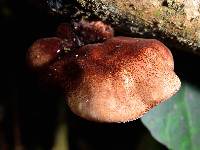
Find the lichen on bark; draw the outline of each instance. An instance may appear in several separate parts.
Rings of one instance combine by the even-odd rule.
[[[199,8],[200,4],[200,0],[125,0],[127,1],[121,0],[73,0],[76,4],[80,11],[82,11],[85,13],[85,17],[91,18],[95,16],[99,18],[100,20],[105,21],[112,25],[118,33],[119,32],[132,36],[143,37],[156,38],[164,42],[168,46],[174,49],[178,49],[196,53],[196,54],[200,54],[200,13]]]
[[[200,45],[200,40],[199,7],[200,1],[198,0],[147,0],[133,1],[129,0],[125,1],[121,0],[95,0],[97,1],[89,0],[77,0],[80,5],[86,10],[90,11],[94,15],[98,16],[101,20],[109,20],[113,25],[119,29],[122,29],[133,34],[143,34],[143,36],[151,37],[156,37],[159,39],[166,41],[169,46],[174,46],[175,42],[175,48],[179,49],[183,49],[194,52],[199,53]]]

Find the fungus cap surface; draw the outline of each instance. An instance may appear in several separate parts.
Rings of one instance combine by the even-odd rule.
[[[79,69],[80,77],[79,83],[73,84],[73,80],[70,88],[67,92],[68,104],[72,111],[76,114],[89,120],[104,122],[125,122],[137,119],[153,107],[169,98],[179,90],[181,83],[174,71],[174,64],[172,55],[168,48],[166,47],[159,41],[150,39],[140,39],[124,37],[116,37],[109,39],[103,43],[89,44],[78,49],[74,55],[76,55],[76,63]]]

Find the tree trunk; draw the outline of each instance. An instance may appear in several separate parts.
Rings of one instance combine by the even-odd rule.
[[[169,47],[173,50],[174,49],[184,50],[198,54],[200,54],[200,13],[199,8],[200,4],[200,0],[76,0],[75,5],[84,13],[85,17],[90,19],[96,17],[101,20],[105,21],[112,25],[117,33],[121,33],[124,35],[136,37],[154,38],[158,39],[162,41]]]

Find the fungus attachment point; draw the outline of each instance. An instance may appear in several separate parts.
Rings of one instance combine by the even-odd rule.
[[[174,64],[172,55],[169,49],[160,42],[152,39],[141,39],[125,37],[113,37],[113,30],[110,26],[106,25],[101,22],[84,22],[82,21],[77,24],[75,24],[73,30],[67,27],[61,26],[59,32],[58,43],[63,43],[63,39],[71,44],[64,43],[74,50],[67,52],[65,56],[59,59],[53,59],[59,56],[55,54],[55,50],[58,46],[55,43],[55,48],[51,46],[51,41],[47,47],[45,45],[37,47],[38,44],[33,44],[29,51],[28,59],[32,67],[40,66],[45,63],[46,65],[43,75],[50,73],[54,82],[60,85],[64,89],[69,107],[77,115],[89,120],[103,122],[125,122],[137,119],[149,110],[163,101],[167,100],[179,90],[181,83],[174,71]],[[43,56],[50,55],[45,61],[34,56],[39,53]],[[62,34],[62,30],[68,32]],[[76,43],[78,42],[84,43],[81,45]],[[72,36],[77,38],[73,40]],[[51,63],[46,63],[51,61]]]
[[[100,21],[95,21],[89,22],[82,20],[78,23],[74,23],[74,25],[75,31],[81,40],[82,42],[83,40],[84,44],[88,44],[102,42],[108,39],[113,37],[114,36],[114,32],[111,26],[107,25]]]

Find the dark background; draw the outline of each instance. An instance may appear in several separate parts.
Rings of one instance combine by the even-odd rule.
[[[49,150],[53,147],[57,130],[60,124],[64,124],[67,128],[68,146],[70,150],[105,150],[109,149],[118,150],[135,150],[152,150],[167,149],[155,141],[147,130],[142,124],[139,119],[128,123],[114,124],[106,124],[90,122],[82,119],[72,114],[66,105],[63,97],[57,92],[39,84],[37,78],[26,66],[26,52],[30,45],[37,39],[45,37],[54,36],[55,31],[58,24],[64,21],[70,21],[69,17],[61,17],[57,14],[51,12],[44,1],[34,0],[36,1],[26,0],[15,1],[13,0],[0,0],[0,51],[1,55],[0,62],[1,75],[0,82],[1,87],[0,98],[0,150],[15,149],[35,150],[39,148]],[[178,74],[182,78],[187,80],[189,78],[196,82],[199,75],[193,68],[199,65],[199,57],[184,53],[173,51],[177,68],[176,70]]]

